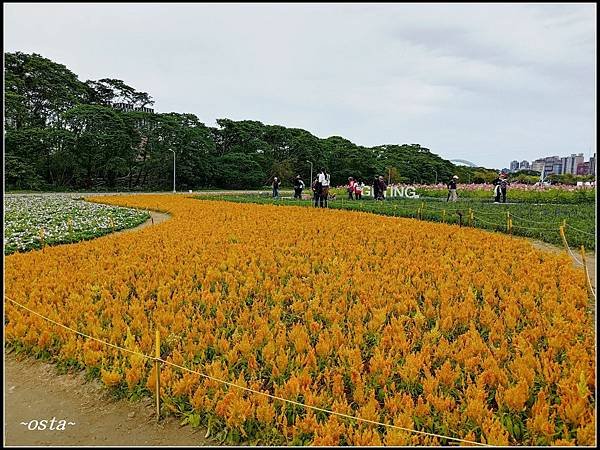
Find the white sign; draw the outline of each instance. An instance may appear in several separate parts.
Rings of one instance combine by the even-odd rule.
[[[399,186],[395,185],[387,187],[386,191],[384,194],[384,198],[393,198],[397,197],[404,198],[418,199],[419,197],[414,186]],[[371,186],[364,186],[364,195],[374,197],[374,193],[371,189]]]

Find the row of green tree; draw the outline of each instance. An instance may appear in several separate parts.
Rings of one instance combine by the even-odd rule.
[[[455,166],[418,144],[388,145],[366,148],[337,136],[321,139],[304,130],[250,121],[217,120],[217,127],[206,126],[193,114],[148,112],[154,102],[149,94],[137,91],[120,80],[108,78],[83,82],[65,66],[38,55],[39,54],[5,53],[5,184],[8,189],[72,189],[167,190],[172,186],[173,149],[176,157],[176,181],[178,190],[205,188],[252,188],[268,185],[276,175],[288,186],[298,173],[308,182],[312,163],[314,176],[320,167],[328,168],[334,185],[345,184],[350,176],[368,181],[381,174],[393,182],[418,183],[444,182],[457,173],[463,181],[483,182],[494,175],[494,171]],[[124,109],[119,104],[132,106]]]

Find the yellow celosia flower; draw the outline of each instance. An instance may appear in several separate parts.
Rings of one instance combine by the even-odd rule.
[[[101,378],[104,384],[105,384],[110,387],[115,386],[119,384],[122,378],[121,374],[114,372],[110,372],[103,369],[101,371]]]

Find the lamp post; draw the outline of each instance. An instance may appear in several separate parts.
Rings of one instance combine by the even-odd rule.
[[[434,169],[433,170],[435,173],[435,183],[437,186],[438,175],[437,171]]]
[[[169,149],[173,154],[173,192],[175,195],[176,191],[176,166],[175,151],[171,149]]]
[[[313,164],[312,162],[307,160],[306,163],[307,161],[310,165],[310,184],[312,187],[313,178],[312,180],[313,168]]]

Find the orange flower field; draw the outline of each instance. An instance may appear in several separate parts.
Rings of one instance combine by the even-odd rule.
[[[138,195],[95,198],[104,203],[170,212],[172,219],[142,230],[5,257],[5,295],[41,314],[96,338],[153,356],[155,331],[160,330],[163,358],[207,375],[299,402],[387,424],[495,445],[595,445],[595,337],[593,311],[583,271],[572,267],[569,257],[539,252],[527,241],[470,228],[345,211],[204,201],[173,195]],[[305,445],[424,445],[457,444],[450,440],[378,426],[307,409],[231,387],[164,364],[161,369],[161,398],[166,408],[232,442]],[[42,357],[51,357],[65,367],[84,368],[120,393],[152,393],[155,375],[152,362],[76,335],[5,301],[5,345]]]

